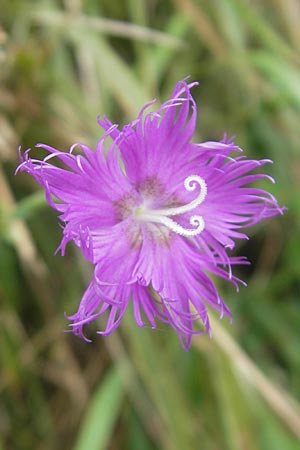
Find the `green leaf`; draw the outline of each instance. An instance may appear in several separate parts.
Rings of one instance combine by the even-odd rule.
[[[89,405],[73,450],[102,450],[106,449],[113,431],[115,423],[118,417],[123,397],[123,392],[121,380],[116,370],[112,369],[101,384],[99,385],[94,394]]]
[[[276,87],[281,95],[285,96],[292,104],[299,106],[300,102],[300,76],[298,67],[293,67],[283,59],[278,56],[265,51],[256,51],[249,55],[250,60],[265,76],[271,83],[272,87]]]

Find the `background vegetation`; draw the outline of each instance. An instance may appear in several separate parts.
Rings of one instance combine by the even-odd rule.
[[[0,450],[99,450],[103,449],[162,450],[294,450],[299,449],[300,419],[299,285],[300,281],[299,237],[300,117],[300,0],[46,0],[2,0],[0,20],[0,193],[0,309]],[[143,104],[154,97],[168,99],[175,82],[187,75],[200,81],[200,88],[194,90],[200,111],[198,123],[199,139],[220,139],[225,131],[234,135],[249,157],[274,159],[274,165],[267,168],[277,181],[276,186],[267,186],[288,209],[285,215],[256,227],[250,242],[239,246],[235,253],[249,256],[252,267],[235,272],[250,284],[238,294],[228,285],[218,286],[235,316],[234,325],[214,320],[214,339],[196,337],[189,353],[182,351],[174,331],[162,327],[154,333],[150,328],[138,329],[129,311],[119,331],[107,338],[96,337],[91,345],[63,332],[66,326],[63,312],[73,313],[90,278],[91,268],[70,244],[65,258],[52,255],[59,244],[61,232],[55,213],[46,204],[40,187],[26,174],[12,175],[18,162],[17,147],[33,147],[36,142],[45,142],[64,150],[77,140],[94,146],[101,134],[95,116],[105,114],[121,124],[133,119]],[[96,331],[91,324],[90,337]]]

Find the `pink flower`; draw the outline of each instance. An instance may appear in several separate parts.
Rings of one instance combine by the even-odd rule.
[[[67,153],[43,144],[36,145],[50,152],[42,161],[29,158],[29,150],[22,156],[18,170],[27,171],[44,187],[48,203],[60,213],[60,219],[64,225],[62,241],[59,248],[63,256],[68,241],[73,240],[87,259],[94,264],[94,275],[81,301],[77,312],[69,318],[73,332],[84,338],[83,326],[103,314],[107,315],[106,328],[98,334],[108,335],[118,326],[129,302],[133,302],[135,320],[140,327],[149,322],[154,329],[157,320],[168,323],[175,329],[185,350],[189,348],[193,334],[203,333],[195,323],[201,319],[205,330],[210,332],[207,304],[224,315],[231,316],[230,311],[221,298],[209,274],[217,275],[237,285],[237,280],[231,273],[232,264],[246,264],[245,258],[228,256],[228,250],[234,248],[236,239],[246,239],[243,229],[264,219],[283,212],[272,195],[266,191],[250,186],[253,182],[268,175],[252,173],[270,160],[250,160],[241,155],[242,150],[226,138],[220,142],[192,143],[197,117],[196,104],[189,90],[196,84],[179,81],[172,95],[156,112],[144,112],[154,101],[142,109],[137,119],[120,130],[106,118],[98,122],[105,132],[94,151],[82,144],[74,144]],[[104,144],[108,138],[112,141],[105,157]],[[53,165],[55,158],[59,159],[66,168]]]

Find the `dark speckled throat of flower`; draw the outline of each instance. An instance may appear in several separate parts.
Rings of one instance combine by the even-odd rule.
[[[185,350],[190,347],[192,335],[203,333],[195,323],[201,320],[207,333],[211,333],[207,304],[223,315],[231,316],[230,310],[222,300],[209,274],[218,275],[237,286],[238,281],[232,274],[231,265],[248,263],[243,257],[231,257],[227,251],[234,248],[236,239],[247,239],[247,235],[241,230],[267,218],[284,212],[270,193],[252,186],[253,182],[268,175],[254,172],[270,160],[248,160],[241,154],[242,150],[226,137],[220,142],[192,143],[197,117],[195,102],[189,90],[198,83],[188,84],[185,80],[178,82],[170,99],[154,112],[145,113],[153,101],[143,107],[137,119],[120,130],[105,117],[98,124],[106,131],[93,151],[84,144],[74,144],[67,153],[44,144],[36,144],[50,153],[42,160],[29,158],[29,150],[20,155],[21,162],[16,171],[26,171],[44,187],[48,204],[61,213],[59,217],[64,225],[63,236],[59,249],[63,256],[68,241],[73,240],[87,259],[94,264],[94,274],[75,314],[68,317],[75,334],[85,338],[82,327],[106,312],[108,317],[105,329],[97,333],[108,335],[118,326],[129,302],[133,301],[134,318],[140,327],[149,322],[154,329],[157,321],[165,322],[175,329]],[[113,139],[106,156],[104,152],[105,139]],[[55,158],[59,159],[66,168],[53,165]]]

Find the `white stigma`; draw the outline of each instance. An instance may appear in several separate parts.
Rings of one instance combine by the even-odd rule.
[[[195,236],[199,234],[204,230],[205,224],[203,217],[199,215],[195,215],[191,216],[189,222],[191,226],[196,228],[186,228],[179,224],[169,217],[170,216],[180,215],[193,210],[203,202],[207,194],[207,185],[203,178],[197,175],[189,175],[184,181],[184,186],[187,191],[194,191],[197,185],[200,186],[200,191],[196,199],[187,204],[178,207],[152,210],[141,207],[136,210],[136,215],[139,220],[162,224],[164,225],[172,231],[183,236]]]

